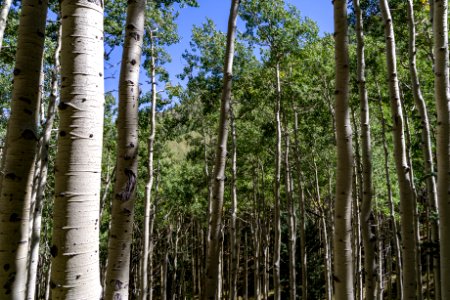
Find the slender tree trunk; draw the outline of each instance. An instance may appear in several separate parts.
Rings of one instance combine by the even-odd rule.
[[[135,192],[137,181],[138,155],[138,121],[139,77],[145,14],[146,0],[128,1],[126,26],[119,85],[119,115],[117,121],[117,127],[118,133],[116,171],[114,190],[114,197],[112,201],[111,218],[108,246],[108,262],[106,271],[105,294],[105,299],[127,299],[129,292],[130,254],[133,228]]]
[[[388,202],[390,214],[391,225],[393,233],[392,232],[393,239],[394,249],[396,256],[397,280],[397,299],[403,300],[403,276],[402,257],[400,241],[399,237],[399,233],[395,216],[395,211],[392,193],[392,189],[390,176],[389,159],[389,153],[386,135],[386,122],[384,116],[382,105],[382,100],[380,90],[377,82],[377,87],[379,98],[378,105],[379,103],[380,116],[382,128],[382,135],[384,158],[384,165],[386,181],[386,185]]]
[[[383,300],[384,287],[383,276],[383,240],[380,238],[378,238],[377,241],[378,266],[378,269],[376,273],[377,275],[377,289],[376,287],[377,293],[377,300]],[[378,237],[382,236],[381,226],[382,224],[381,214],[378,214],[377,218],[376,227],[376,232]],[[377,210],[378,212],[378,207]]]
[[[417,202],[418,196],[414,180],[411,180],[411,188],[413,192],[414,219],[414,231],[416,254],[416,261],[417,283],[417,300],[423,300],[423,292],[422,285],[423,287],[422,274],[421,252],[420,237],[420,227],[418,215],[418,207]],[[400,87],[400,100],[404,117],[405,130],[406,142],[406,152],[408,165],[410,166],[410,170],[411,178],[414,178],[414,171],[412,163],[411,148],[411,138],[410,133],[409,120],[407,112],[405,107],[405,103],[402,89]]]
[[[101,294],[99,255],[99,222],[102,150],[104,105],[103,50],[103,4],[99,1],[88,2],[80,0],[64,0],[61,4],[62,36],[61,61],[61,100],[59,106],[60,123],[59,127],[58,150],[55,166],[55,194],[54,217],[51,253],[53,257],[51,278],[52,292],[52,299],[99,299]]]
[[[364,246],[364,264],[365,294],[367,300],[372,300],[376,298],[376,264],[375,259],[376,239],[371,230],[373,225],[370,217],[372,213],[371,202],[372,204],[372,165],[370,124],[369,107],[366,85],[365,72],[365,50],[363,30],[363,19],[361,10],[359,0],[353,0],[356,18],[357,51],[358,61],[358,87],[361,113],[360,117],[361,131],[362,159],[363,181],[360,182],[362,190],[361,223],[362,235]]]
[[[224,194],[225,169],[227,152],[228,126],[228,121],[231,97],[232,81],[232,74],[236,26],[236,21],[238,13],[239,0],[232,0],[228,24],[227,44],[225,53],[224,72],[223,87],[222,94],[217,146],[216,151],[216,158],[214,170],[213,193],[213,197],[210,204],[211,209],[210,214],[208,232],[206,262],[206,270],[202,300],[213,300],[216,294],[218,283],[218,263],[220,251],[219,247],[220,235],[220,231],[222,224],[223,194]]]
[[[152,214],[152,191],[154,179],[154,147],[156,132],[156,110],[157,102],[156,79],[156,72],[155,51],[153,31],[149,27],[148,32],[150,36],[151,45],[150,71],[152,102],[150,116],[150,133],[148,139],[148,165],[147,163],[148,176],[145,188],[145,205],[143,247],[143,254],[141,264],[141,300],[147,300],[148,294],[148,264],[150,253],[149,254],[150,242],[153,234],[150,230],[150,226]]]
[[[335,218],[334,251],[334,272],[335,294],[336,300],[348,300],[353,299],[354,295],[353,290],[353,277],[351,241],[351,204],[352,182],[352,165],[353,161],[352,148],[352,136],[349,115],[348,99],[349,87],[349,69],[347,19],[347,2],[344,0],[334,0],[334,6],[336,75],[335,98],[337,153],[336,193]]]
[[[324,258],[325,270],[324,274],[325,280],[325,286],[326,300],[331,300],[333,292],[332,277],[331,254],[329,240],[328,225],[326,219],[327,218],[326,214],[326,210],[324,207],[324,203],[322,203],[320,192],[319,183],[318,170],[315,158],[314,151],[313,153],[313,164],[314,168],[315,188],[317,202],[320,213],[320,220],[322,227],[323,238],[324,248]]]
[[[434,32],[434,52],[436,59],[436,64],[434,65],[435,81],[435,93],[437,112],[437,167],[438,173],[437,186],[439,221],[440,252],[441,268],[441,295],[442,299],[450,299],[450,265],[450,193],[448,192],[450,179],[450,140],[449,133],[450,119],[449,78],[448,21],[448,0],[443,0],[439,1],[435,0],[434,5],[433,32]]]
[[[230,267],[230,273],[231,278],[229,296],[231,300],[237,300],[237,294],[238,272],[239,264],[237,256],[238,251],[237,244],[237,189],[236,185],[237,177],[237,170],[236,166],[237,162],[237,153],[236,128],[235,124],[234,111],[231,105],[230,114],[230,124],[232,136],[232,188],[231,195],[232,199],[231,216],[231,226],[230,230],[231,242],[230,248],[231,254]]]
[[[380,7],[385,25],[386,54],[389,82],[390,99],[393,122],[395,160],[400,192],[400,198],[401,216],[402,224],[401,228],[402,232],[403,268],[404,281],[403,286],[404,299],[416,299],[416,295],[418,286],[416,257],[417,257],[417,251],[415,245],[414,214],[414,195],[411,184],[412,177],[406,155],[406,150],[404,132],[404,120],[401,108],[399,88],[397,73],[394,32],[392,20],[389,7],[387,0],[380,0]]]
[[[425,165],[425,174],[427,174],[426,184],[428,199],[428,205],[429,209],[434,216],[437,212],[437,195],[435,178],[433,175],[435,171],[433,159],[431,138],[430,133],[430,127],[427,108],[421,91],[419,78],[416,66],[416,36],[414,12],[412,0],[407,0],[409,37],[409,66],[414,100],[419,112],[421,121],[422,148]],[[440,299],[440,286],[439,257],[435,255],[432,261],[432,268],[434,272],[435,292],[435,299]],[[438,244],[439,240],[438,220],[433,218],[431,221],[431,240],[432,244]]]
[[[39,251],[41,235],[42,211],[44,203],[44,195],[47,182],[49,147],[53,125],[56,114],[56,103],[58,95],[58,87],[59,61],[61,42],[61,27],[59,25],[58,40],[54,55],[54,67],[52,73],[52,87],[47,110],[47,115],[43,135],[40,144],[40,154],[41,166],[38,178],[39,178],[37,187],[35,208],[34,208],[32,221],[33,223],[30,242],[30,249],[29,266],[27,284],[27,299],[31,300],[35,299],[36,289],[36,281],[38,273]]]
[[[295,206],[292,193],[293,193],[291,181],[291,171],[289,161],[289,157],[290,139],[288,131],[288,127],[286,125],[285,132],[285,154],[284,158],[285,178],[285,189],[286,195],[288,202],[289,226],[288,232],[289,238],[288,242],[289,264],[289,291],[290,299],[293,300],[297,299],[296,292],[296,238],[297,240],[296,231],[296,217]]]
[[[245,230],[244,237],[244,299],[247,300],[248,298],[249,287],[248,272],[248,250],[249,246],[248,239],[248,235],[247,230]]]
[[[0,299],[24,299],[26,290],[29,228],[30,198],[33,186],[34,169],[38,132],[37,123],[39,119],[39,114],[41,95],[40,89],[45,27],[47,8],[47,0],[23,0],[19,26],[18,41],[14,72],[14,80],[11,104],[11,109],[6,138],[6,148],[4,172],[2,179],[0,202],[0,293]]]
[[[280,71],[279,62],[276,65],[276,105],[275,110],[276,132],[276,140],[275,163],[275,185],[274,189],[275,197],[274,222],[274,242],[273,265],[274,296],[274,300],[281,300],[280,266],[281,246],[281,219],[280,221],[281,213],[281,198],[280,194],[281,186],[281,123],[280,115],[281,107],[281,94]]]
[[[363,299],[362,295],[363,295],[362,257],[361,248],[361,235],[360,212],[360,190],[361,188],[357,169],[357,165],[359,165],[359,153],[358,138],[355,134],[355,151],[356,157],[353,175],[353,203],[352,207],[353,215],[352,213],[353,220],[352,241],[354,262],[355,290],[355,299],[359,300]],[[355,125],[355,131],[357,131],[356,124]]]
[[[6,28],[7,19],[10,9],[11,3],[12,5],[12,0],[4,0],[4,1],[1,8],[0,15],[0,51],[1,53],[3,38],[4,36],[4,32]]]
[[[299,222],[300,234],[300,243],[302,282],[302,298],[300,299],[307,300],[307,257],[306,253],[305,232],[305,227],[306,223],[305,214],[304,192],[302,183],[301,162],[301,158],[299,142],[298,133],[298,113],[296,109],[294,109],[294,142],[295,160],[297,171],[297,177],[296,175],[298,192],[300,211],[300,218]]]
[[[254,217],[254,221],[252,224],[252,230],[254,246],[254,287],[255,299],[260,300],[260,290],[261,286],[260,281],[260,261],[261,259],[260,254],[261,234],[260,221],[260,217],[259,213],[260,207],[258,199],[258,185],[256,169],[253,176],[253,197]]]

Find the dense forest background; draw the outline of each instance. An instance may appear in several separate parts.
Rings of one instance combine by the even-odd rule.
[[[447,0],[352,0],[334,0],[335,34],[320,35],[318,25],[285,0],[232,0],[227,33],[219,31],[211,18],[193,28],[189,47],[182,56],[183,73],[169,74],[166,67],[171,58],[167,49],[179,41],[176,20],[184,6],[198,6],[195,0],[132,0],[126,1],[64,0],[60,2],[41,0],[3,1],[0,22],[0,126],[1,159],[0,236],[0,299],[411,299],[450,299],[449,156],[449,124]],[[119,87],[105,94],[104,80],[117,75]],[[121,66],[110,63],[112,52],[123,48]],[[175,74],[185,85],[175,85],[168,79]],[[245,25],[236,33],[236,17]]]

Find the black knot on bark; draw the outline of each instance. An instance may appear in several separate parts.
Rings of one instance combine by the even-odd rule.
[[[131,197],[135,189],[136,185],[136,177],[135,173],[131,170],[125,168],[124,173],[127,177],[127,181],[122,191],[117,195],[119,199],[125,202],[126,201],[130,200]]]
[[[56,245],[52,245],[50,249],[50,254],[53,256],[51,257],[56,257],[58,253],[58,249]]]
[[[38,140],[36,135],[33,131],[29,129],[25,129],[20,136],[26,140],[33,140],[37,141]]]
[[[21,219],[17,213],[14,213],[10,215],[9,221],[12,222],[20,222],[21,220]]]
[[[58,106],[59,109],[61,110],[65,110],[68,106],[65,102],[60,102]]]

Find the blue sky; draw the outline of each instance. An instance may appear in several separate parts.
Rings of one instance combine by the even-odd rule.
[[[171,46],[167,49],[172,58],[172,62],[165,66],[169,73],[172,84],[175,85],[181,81],[175,76],[181,72],[185,63],[181,56],[185,49],[189,49],[189,43],[193,26],[202,24],[208,18],[212,19],[215,23],[218,29],[225,32],[227,25],[228,17],[231,1],[229,0],[197,0],[200,6],[199,8],[186,7],[180,10],[180,15],[177,20],[179,34],[181,38],[180,43]],[[300,10],[302,17],[308,17],[315,21],[318,25],[321,33],[329,33],[333,31],[333,8],[331,0],[287,0],[287,2],[296,6]],[[107,79],[105,83],[105,87],[106,91],[117,90],[118,64],[120,60],[120,49],[116,49],[110,63],[116,66],[116,71],[110,71],[106,70],[105,74],[115,73],[115,78]],[[145,92],[149,90],[148,85],[142,80],[143,85],[141,89]],[[243,26],[242,22],[238,22],[238,29]]]

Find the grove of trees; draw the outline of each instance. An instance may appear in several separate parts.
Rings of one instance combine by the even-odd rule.
[[[0,299],[87,299],[203,299],[284,299],[369,300],[380,299],[450,300],[450,104],[447,0],[334,0],[334,34],[322,34],[315,22],[301,13],[302,4],[280,0],[229,0],[230,12],[221,12],[228,21],[227,32],[221,32],[211,18],[193,27],[189,46],[179,60],[184,64],[180,74],[169,74],[170,47],[180,41],[176,20],[188,5],[194,9],[203,3],[192,0],[1,0],[0,25]],[[105,81],[117,74],[117,91],[105,91]],[[121,55],[120,66],[110,62],[117,50]],[[176,75],[182,84],[170,81]]]

